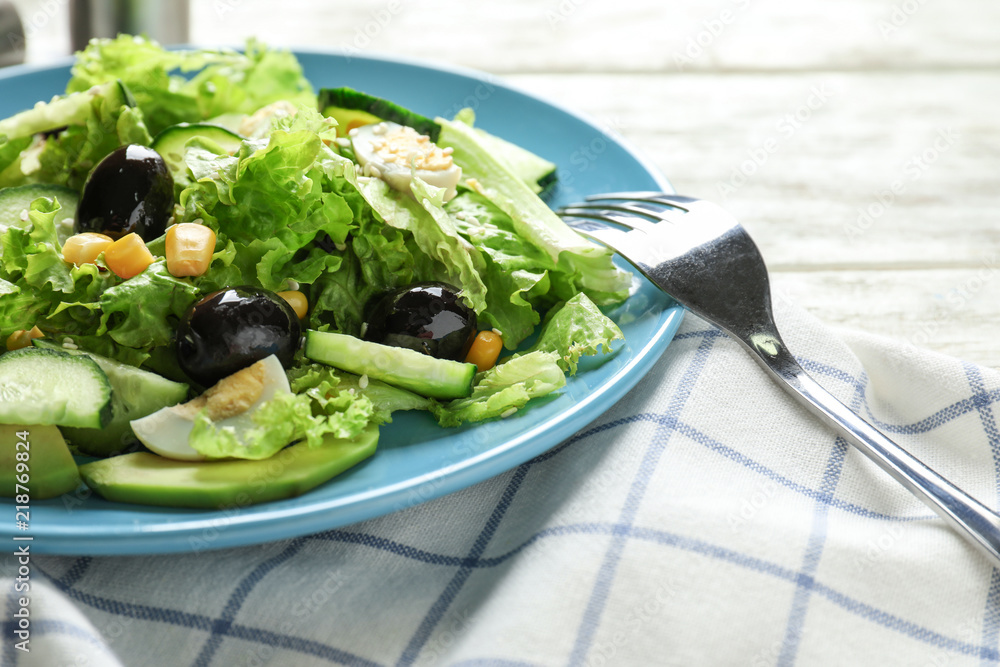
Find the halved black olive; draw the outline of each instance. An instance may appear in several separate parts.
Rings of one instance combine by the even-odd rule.
[[[476,335],[477,319],[475,312],[463,302],[456,287],[441,282],[424,282],[393,290],[372,303],[368,311],[364,340],[415,350],[437,358],[463,361]]]
[[[301,331],[299,320],[290,305],[274,292],[251,286],[236,286],[213,292],[190,306],[183,317],[177,331],[177,358],[179,366],[190,379],[206,387],[272,354],[276,355],[286,369],[290,367],[299,343]]]
[[[76,233],[98,232],[116,239],[134,232],[148,242],[162,235],[171,216],[174,203],[172,178],[164,160],[155,150],[141,145],[127,145],[117,149],[102,160],[91,172],[84,186],[78,209],[74,228]]]

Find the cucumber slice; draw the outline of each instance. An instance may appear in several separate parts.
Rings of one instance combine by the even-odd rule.
[[[32,109],[26,110],[0,121],[0,135],[6,135],[8,141],[44,132],[48,132],[71,125],[80,125],[85,123],[91,114],[91,104],[95,98],[105,98],[112,108],[123,106],[136,107],[136,101],[127,87],[119,80],[95,86],[88,90],[73,93],[56,98],[50,102],[37,104]]]
[[[306,334],[305,356],[313,360],[360,375],[364,375],[427,397],[443,399],[463,398],[470,395],[477,367],[473,364],[435,358],[412,350],[365,341],[348,335],[308,330]]]
[[[435,121],[385,99],[366,94],[348,87],[320,89],[318,96],[318,107],[323,115],[334,118],[338,123],[338,134],[345,136],[352,127],[374,123],[384,120],[412,127],[420,133],[429,136],[432,141],[436,142],[441,128]]]
[[[22,227],[28,224],[22,217],[22,213],[26,212],[34,200],[43,197],[50,199],[57,199],[61,207],[56,224],[58,240],[61,245],[73,232],[73,226],[79,201],[79,194],[74,190],[64,186],[44,184],[32,184],[0,189],[0,234],[12,227]],[[68,224],[62,223],[69,220]]]
[[[81,428],[63,427],[63,435],[82,452],[92,456],[107,456],[122,450],[137,441],[129,422],[149,415],[165,407],[175,405],[185,400],[188,394],[188,385],[172,381],[150,372],[87,351],[67,349],[44,339],[34,339],[33,345],[39,348],[60,350],[72,355],[84,355],[97,363],[107,376],[112,388],[112,418],[104,428]]]
[[[104,427],[112,418],[111,385],[105,372],[90,358],[57,350],[30,347],[0,355],[0,423],[20,423],[98,428]]]
[[[187,167],[184,161],[184,154],[189,141],[196,138],[205,143],[207,148],[231,154],[239,150],[244,137],[220,125],[205,123],[182,123],[165,128],[155,137],[151,147],[159,153],[166,163],[175,182],[185,183],[189,181],[187,174]]]
[[[327,435],[320,446],[310,448],[305,442],[290,446],[266,460],[225,460],[205,462],[177,461],[146,452],[137,452],[80,465],[79,471],[88,486],[106,500],[173,507],[214,508],[241,507],[257,503],[293,497],[304,493],[373,455],[378,443],[378,426],[371,425],[354,439],[338,439]]]

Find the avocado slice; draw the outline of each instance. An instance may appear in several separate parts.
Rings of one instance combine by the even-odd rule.
[[[0,496],[13,498],[25,491],[16,489],[17,475],[22,474],[17,471],[17,453],[22,452],[28,455],[21,457],[28,466],[28,483],[22,485],[28,487],[31,500],[55,497],[72,491],[80,485],[81,479],[77,466],[58,428],[52,425],[29,425],[0,424]]]
[[[105,499],[120,502],[176,507],[213,508],[239,507],[301,495],[374,454],[378,440],[378,426],[372,425],[353,439],[340,439],[327,436],[321,446],[309,448],[305,442],[290,446],[269,459],[257,460],[228,460],[197,462],[172,460],[147,452],[138,452],[80,465],[80,473],[88,486]]]

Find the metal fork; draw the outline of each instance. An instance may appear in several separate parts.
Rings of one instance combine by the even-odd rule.
[[[917,459],[848,408],[809,376],[786,348],[773,319],[767,268],[754,242],[737,220],[720,206],[704,200],[656,192],[622,192],[587,197],[587,201],[557,211],[577,232],[614,250],[685,308],[715,325],[737,340],[778,384],[835,431],[936,512],[961,535],[980,549],[995,567],[1000,567],[1000,517]]]

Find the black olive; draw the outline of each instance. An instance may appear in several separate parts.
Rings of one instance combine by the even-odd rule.
[[[76,216],[75,233],[98,232],[116,239],[134,232],[148,242],[162,235],[171,216],[174,203],[173,192],[173,180],[163,159],[155,150],[141,145],[127,145],[117,149],[102,160],[91,172],[84,186]]]
[[[445,283],[435,282],[424,282],[393,290],[372,303],[368,313],[364,339],[388,345],[412,349],[437,358],[463,361],[476,335],[477,318],[475,312],[464,303],[458,293],[458,289]]]
[[[292,308],[284,299],[273,292],[252,286],[236,286],[213,292],[190,306],[183,317],[177,331],[177,357],[180,367],[189,378],[205,387],[212,386],[220,380],[272,354],[276,355],[286,369],[290,367],[299,342],[301,332],[299,320]]]

